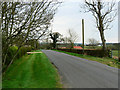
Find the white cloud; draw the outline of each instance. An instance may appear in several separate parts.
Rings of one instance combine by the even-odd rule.
[[[81,36],[82,38],[81,22],[82,18],[84,18],[85,22],[85,41],[86,41],[90,38],[94,38],[100,41],[101,43],[100,34],[99,36],[99,32],[96,28],[95,25],[94,21],[95,23],[94,19],[90,13],[85,13],[87,14],[81,13],[78,11],[80,10],[79,3],[77,3],[81,1],[79,0],[65,0],[65,4],[64,2],[61,7],[58,10],[57,14],[55,16],[53,24],[53,31],[57,31],[64,35],[68,35],[66,33],[69,28],[75,29],[73,30],[78,33],[79,37],[78,41],[76,42],[81,42],[82,40]],[[107,42],[117,42],[118,40],[117,41],[118,36],[116,34],[118,33],[117,30],[118,32],[117,28],[118,26],[117,25],[118,21],[116,20],[113,24],[114,26],[112,30],[110,31],[104,31],[106,32],[105,35]]]

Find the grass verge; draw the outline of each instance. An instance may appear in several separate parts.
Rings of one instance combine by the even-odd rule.
[[[112,50],[113,56],[119,57],[118,56],[118,50]]]
[[[60,79],[56,68],[52,65],[44,53],[35,53],[37,54],[26,55],[19,59],[14,62],[6,72],[4,76],[3,77],[3,82],[2,84],[3,88],[60,88],[63,86],[60,83]]]
[[[120,70],[120,62],[117,60],[112,58],[104,57],[105,58],[94,57],[92,56],[79,54],[68,52],[63,51],[59,50],[53,50],[56,51],[64,53],[75,56],[89,60],[96,61],[107,65],[112,67],[119,68]]]

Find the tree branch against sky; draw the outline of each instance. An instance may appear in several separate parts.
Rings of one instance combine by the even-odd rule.
[[[17,54],[17,53],[22,45],[24,45],[25,42],[30,39],[35,39],[37,40],[45,34],[45,32],[47,32],[53,18],[55,14],[57,9],[61,2],[48,0],[39,0],[39,2],[1,2],[0,4],[2,8],[0,15],[1,17],[1,24],[2,36],[2,40],[3,48],[2,46],[3,52],[3,65],[5,64],[8,51],[9,47],[13,45],[17,45],[18,47],[18,49],[16,53],[12,59],[9,65],[10,66],[14,59]]]
[[[73,48],[75,42],[78,38],[78,36],[76,32],[72,29],[70,29],[68,30],[69,38],[68,36],[68,41],[71,45],[70,49],[71,48]]]
[[[101,42],[99,32],[96,27],[95,22],[96,22],[95,19],[90,12],[88,13],[80,13],[80,5],[84,3],[83,0],[65,0],[65,2],[61,4],[61,6],[58,10],[56,15],[55,16],[53,23],[53,31],[56,32],[60,32],[62,35],[67,36],[67,34],[65,34],[68,28],[69,26],[69,28],[73,28],[76,33],[77,31],[77,33],[80,37],[82,33],[81,27],[82,29],[81,24],[81,19],[84,19],[85,21],[85,41],[86,41],[90,38],[97,38],[95,39],[100,41],[101,44]],[[112,30],[105,30],[105,35],[106,43],[117,43],[118,41],[118,27],[117,29],[118,25],[118,16],[116,16],[114,21],[113,22],[112,21],[110,26],[114,25],[113,26],[111,29]],[[82,39],[81,38],[76,41],[78,43],[82,43]],[[116,0],[116,3],[115,8],[118,8],[118,0]],[[109,2],[112,0],[105,0],[106,2],[110,1]],[[90,31],[92,32],[89,32]]]
[[[103,47],[103,50],[105,50],[106,46],[105,47],[106,40],[104,35],[104,31],[108,29],[111,29],[110,24],[114,19],[117,14],[117,9],[115,7],[115,1],[112,0],[112,2],[106,2],[103,0],[89,0],[91,1],[87,0],[84,0],[84,5],[82,7],[84,12],[91,12],[91,13],[95,19],[96,23],[96,27],[97,27],[100,33],[100,35]]]
[[[91,46],[94,50],[95,48],[95,46],[99,45],[99,41],[95,40],[97,39],[91,38],[89,39],[88,40],[89,46]]]

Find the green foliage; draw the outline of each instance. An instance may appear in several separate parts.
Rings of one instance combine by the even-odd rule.
[[[42,44],[40,45],[40,49],[52,49],[53,44],[51,43],[45,43],[47,44]]]
[[[108,49],[117,50],[118,50],[118,46],[119,48],[118,44],[115,44],[111,45],[106,45]]]
[[[36,54],[26,55],[18,59],[12,64],[3,77],[3,88],[60,88],[61,86],[60,82],[60,78],[59,77],[56,69],[55,68],[50,62],[44,53],[39,54],[39,53]],[[41,50],[37,51],[40,52],[40,51]]]
[[[17,53],[16,57],[14,58],[17,59],[21,57],[27,53],[25,52],[31,51],[32,48],[30,47],[21,47],[19,51],[18,52],[17,54],[18,47],[16,46],[11,46],[10,48],[9,46],[8,53],[6,61],[7,60],[5,64],[6,65],[8,65],[13,57],[15,57],[13,56]]]
[[[97,57],[109,57],[109,50],[104,51],[101,49],[85,49],[84,52],[85,55],[89,55]],[[81,49],[58,49],[58,50],[70,52],[79,54],[83,54],[83,50]]]
[[[32,48],[30,47],[21,47],[16,57],[19,58],[26,54],[26,52],[31,51]]]
[[[18,48],[17,46],[11,46],[10,48],[9,46],[8,52],[6,64],[9,64],[10,60],[12,59],[16,52],[17,52]]]
[[[100,63],[105,64],[112,67],[119,68],[120,70],[120,62],[118,60],[111,58],[105,57],[103,58],[90,56],[88,55],[84,55],[75,53],[69,52],[58,50],[53,50],[56,51],[64,53],[75,56],[89,60],[100,62]]]
[[[32,50],[39,49],[40,46],[38,45],[40,45],[39,42],[34,39],[30,39],[32,40],[27,40],[25,44],[26,45],[33,47],[32,48]]]
[[[118,50],[112,50],[113,56],[117,56],[118,58]]]

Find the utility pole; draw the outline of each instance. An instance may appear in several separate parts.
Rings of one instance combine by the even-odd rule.
[[[84,19],[82,19],[82,41],[83,53],[84,55]]]
[[[118,21],[118,59],[120,63],[120,33],[119,35],[120,31],[120,22],[119,23]],[[118,16],[119,16],[119,14],[120,16],[120,1],[118,4]],[[119,19],[117,20],[120,21],[120,18],[120,17],[117,18]]]

